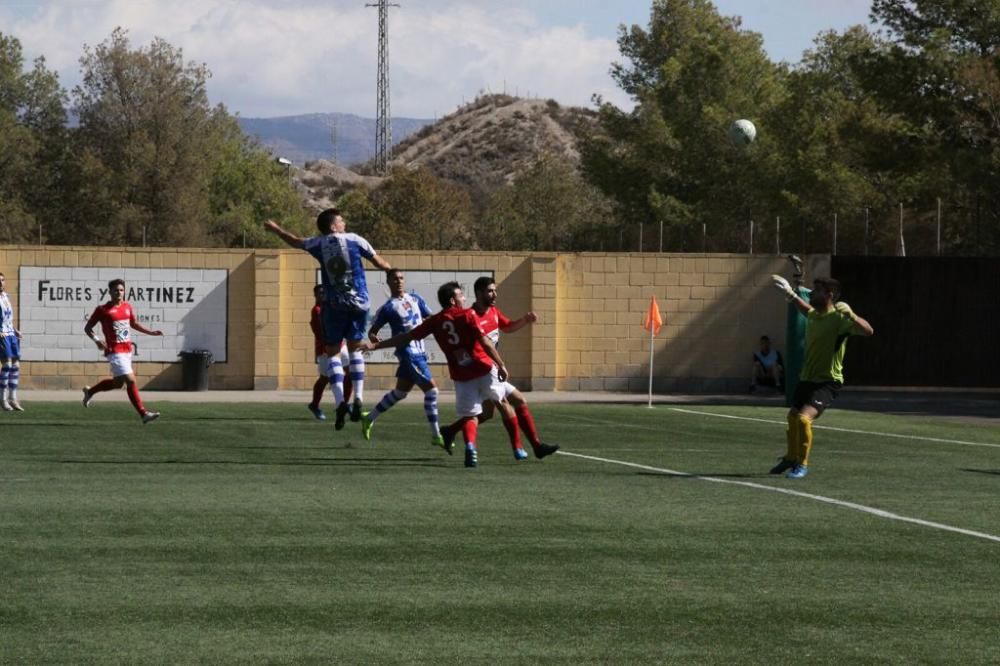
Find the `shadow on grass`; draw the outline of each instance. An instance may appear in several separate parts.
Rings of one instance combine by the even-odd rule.
[[[964,468],[960,468],[960,471],[976,473],[981,474],[1000,475],[1000,469],[978,469]]]

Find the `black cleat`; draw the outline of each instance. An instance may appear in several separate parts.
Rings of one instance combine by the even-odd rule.
[[[349,410],[348,403],[344,402],[337,406],[336,411],[336,417],[334,425],[336,431],[342,430],[345,425],[345,419]]]
[[[454,442],[456,434],[447,428],[443,428],[441,431],[443,441],[442,446],[449,456],[453,455],[453,451],[456,443]]]
[[[773,475],[781,474],[793,468],[797,464],[793,461],[790,461],[782,457],[775,466],[770,469],[769,474],[775,474]]]
[[[361,420],[363,406],[361,399],[355,398],[352,405],[350,413],[350,420],[353,422],[357,422]]]
[[[559,445],[553,445],[541,443],[533,449],[536,457],[536,458],[541,459],[553,454],[560,449]]]

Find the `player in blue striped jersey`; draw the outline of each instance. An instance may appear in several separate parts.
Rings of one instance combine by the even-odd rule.
[[[14,325],[14,311],[5,288],[5,275],[0,272],[0,404],[4,411],[24,411],[19,401],[17,392],[18,388],[20,369],[19,363],[20,357],[20,345],[21,333]]]
[[[395,352],[399,365],[396,373],[397,381],[395,388],[385,394],[374,410],[362,414],[362,434],[366,440],[370,440],[372,427],[377,419],[395,404],[406,397],[415,384],[424,392],[424,409],[432,434],[432,444],[444,447],[444,441],[440,431],[437,400],[438,390],[428,366],[423,340],[415,339],[396,348]],[[387,271],[387,280],[392,296],[377,312],[368,332],[371,342],[378,342],[378,332],[388,323],[393,336],[408,332],[421,324],[424,318],[432,314],[425,301],[415,292],[405,293],[405,276],[400,269],[394,268]]]
[[[350,411],[352,421],[360,421],[362,409],[364,374],[364,358],[359,346],[364,337],[364,328],[367,321],[369,302],[363,259],[384,270],[391,269],[390,264],[378,255],[367,240],[356,234],[346,232],[346,224],[338,208],[323,210],[315,221],[320,235],[302,239],[269,220],[264,223],[264,228],[275,234],[292,247],[306,251],[320,263],[325,300],[321,305],[322,325],[328,363],[327,375],[331,384],[336,405],[335,429],[343,429],[345,415]],[[353,407],[348,406],[344,394],[344,371],[339,352],[345,339],[350,354],[350,372],[354,395]]]

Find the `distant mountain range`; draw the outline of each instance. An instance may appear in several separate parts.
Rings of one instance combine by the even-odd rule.
[[[337,113],[319,113],[303,115],[268,118],[236,118],[246,135],[254,136],[277,157],[285,157],[300,166],[307,162],[322,159],[344,165],[357,165],[368,161],[373,157],[376,120],[351,114]],[[394,145],[435,121],[430,119],[392,118],[391,123],[391,135]]]

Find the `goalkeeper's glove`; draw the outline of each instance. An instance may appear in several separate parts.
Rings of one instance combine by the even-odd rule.
[[[783,277],[774,273],[771,278],[776,288],[784,293],[786,297],[789,301],[793,300],[796,296],[795,292],[788,281]]]
[[[851,308],[846,302],[837,302],[834,306],[835,310],[841,314],[845,317],[853,321],[856,315]]]

